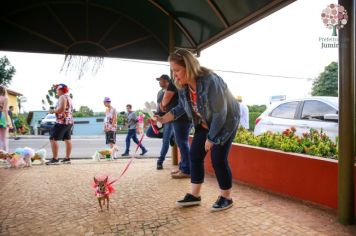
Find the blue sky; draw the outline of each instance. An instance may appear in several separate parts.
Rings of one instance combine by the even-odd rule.
[[[318,76],[329,63],[338,60],[338,53],[336,48],[321,49],[320,37],[331,37],[331,31],[323,25],[320,15],[322,10],[333,1],[318,0],[299,0],[277,12],[201,52],[200,60],[201,64],[215,70],[226,82],[234,95],[241,95],[247,104],[267,104],[271,95],[287,95],[287,98],[296,98],[310,95],[312,80]],[[23,108],[28,111],[42,109],[41,101],[45,96],[48,89],[53,83],[65,83],[69,85],[74,96],[74,103],[75,109],[84,104],[96,111],[104,110],[102,101],[105,96],[111,97],[113,105],[119,110],[124,110],[126,104],[131,103],[134,109],[144,108],[144,101],[154,101],[159,87],[155,78],[164,73],[169,74],[168,63],[156,62],[144,63],[119,59],[104,59],[104,65],[95,76],[87,75],[79,80],[74,73],[59,73],[65,56],[57,55],[7,52],[0,51],[0,57],[6,55],[17,70],[10,88],[23,94],[28,99]],[[249,75],[243,73],[249,73],[267,75],[278,75],[298,78],[278,78],[269,76]],[[227,71],[244,72],[242,73],[229,73],[220,71]]]

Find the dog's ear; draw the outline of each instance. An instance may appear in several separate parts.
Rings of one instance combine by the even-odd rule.
[[[94,176],[93,180],[94,178],[94,183],[97,184],[98,184],[98,181]]]

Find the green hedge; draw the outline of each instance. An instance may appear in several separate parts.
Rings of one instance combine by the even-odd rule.
[[[284,151],[289,152],[302,153],[315,156],[337,159],[338,153],[338,139],[336,139],[336,143],[331,140],[323,131],[318,131],[314,129],[310,129],[310,131],[305,133],[300,137],[295,134],[296,130],[293,126],[289,129],[287,129],[282,133],[278,133],[266,132],[260,135],[256,136],[251,132],[246,130],[240,127],[235,138],[233,142],[255,146],[262,147]]]
[[[255,126],[255,120],[263,113],[261,112],[249,112],[249,128],[252,132],[254,130]]]

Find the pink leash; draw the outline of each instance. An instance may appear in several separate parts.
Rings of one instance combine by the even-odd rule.
[[[130,160],[129,160],[121,173],[118,178],[110,182],[109,185],[110,185],[116,182],[125,174],[129,167],[132,163],[135,158],[134,159],[134,154],[136,154],[138,150],[138,149],[140,146],[144,137],[144,133],[143,133],[139,141],[139,142],[136,147],[135,151]]]

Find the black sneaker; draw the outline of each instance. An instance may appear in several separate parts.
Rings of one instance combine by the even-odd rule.
[[[65,159],[61,160],[61,163],[64,164],[71,164],[71,159],[69,158],[63,158]]]
[[[58,165],[59,164],[59,160],[57,159],[52,159],[54,158],[51,159],[47,162],[44,164],[49,165]]]
[[[125,153],[121,154],[122,157],[127,156],[129,156],[129,153]]]
[[[157,170],[162,170],[163,169],[163,165],[159,163],[157,165]]]
[[[219,196],[219,197],[215,203],[214,203],[212,207],[212,211],[218,211],[225,210],[233,206],[233,202],[232,199],[228,199],[221,196]]]
[[[140,155],[141,156],[145,155],[148,151],[147,149],[144,149]]]
[[[179,200],[175,203],[179,206],[183,206],[183,207],[187,206],[191,206],[200,205],[201,203],[201,197],[195,197],[194,195],[187,193],[183,199],[181,200]]]

